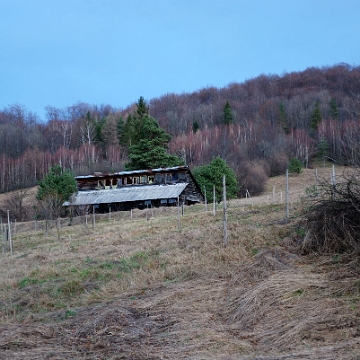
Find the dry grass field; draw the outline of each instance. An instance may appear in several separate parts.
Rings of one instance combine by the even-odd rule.
[[[33,223],[19,224],[14,239],[14,254],[0,254],[0,359],[253,359],[360,359],[360,257],[345,255],[319,256],[300,256],[296,250],[297,240],[305,234],[300,224],[305,189],[315,183],[314,170],[305,170],[301,175],[290,177],[290,222],[285,222],[285,176],[269,179],[265,195],[255,198],[230,201],[228,208],[228,224],[229,246],[223,247],[223,211],[219,208],[214,217],[211,207],[205,213],[203,205],[187,207],[179,223],[177,208],[158,208],[147,221],[143,212],[135,212],[133,220],[113,214],[98,219],[95,228],[79,222],[61,227],[61,242],[51,232],[47,233],[39,226],[36,230]],[[319,168],[319,177],[330,178],[330,168]]]

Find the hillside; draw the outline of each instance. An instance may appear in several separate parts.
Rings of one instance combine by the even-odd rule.
[[[0,110],[0,193],[35,185],[43,178],[51,166],[60,165],[65,169],[71,169],[75,175],[87,175],[98,171],[107,172],[123,170],[130,159],[131,144],[136,144],[148,131],[142,129],[144,122],[134,121],[142,98],[142,115],[147,114],[167,133],[166,139],[172,139],[164,145],[169,154],[179,157],[191,168],[209,163],[214,157],[221,156],[235,172],[239,183],[253,194],[259,194],[267,177],[284,173],[289,161],[296,157],[304,163],[310,163],[318,156],[324,155],[343,165],[356,165],[360,163],[356,149],[360,139],[360,100],[358,95],[360,91],[360,67],[343,64],[337,64],[330,67],[312,68],[280,75],[261,75],[241,83],[232,83],[222,88],[208,87],[189,93],[175,94],[169,93],[157,98],[144,100],[139,93],[139,101],[124,109],[116,108],[109,105],[97,105],[80,102],[64,108],[46,107],[46,122],[41,122],[23,106],[15,104]],[[225,109],[226,103],[228,116],[225,121]]]
[[[147,222],[144,211],[134,211],[132,222],[128,213],[116,213],[96,218],[96,228],[91,228],[91,220],[76,218],[72,226],[64,220],[59,243],[50,230],[46,233],[42,223],[19,223],[14,238],[14,255],[2,254],[0,260],[3,275],[0,281],[0,359],[288,359],[358,359],[360,355],[360,312],[359,259],[348,255],[326,256],[301,256],[296,251],[297,240],[305,233],[300,224],[305,189],[315,183],[314,170],[305,170],[301,175],[290,178],[290,223],[284,223],[285,209],[284,198],[285,176],[270,178],[261,197],[231,201],[228,208],[229,247],[224,248],[222,239],[223,213],[220,207],[215,215],[204,211],[204,205],[187,207],[179,223],[177,208],[154,209]],[[319,168],[319,176],[327,179],[331,168]],[[336,168],[338,174],[344,169]]]

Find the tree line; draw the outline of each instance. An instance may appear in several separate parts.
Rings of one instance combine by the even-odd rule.
[[[137,162],[136,153],[146,153],[158,146],[164,150],[169,139],[169,154],[172,164],[185,163],[192,168],[204,165],[220,155],[235,172],[240,188],[253,194],[261,192],[267,177],[284,172],[291,158],[299,158],[306,167],[316,155],[343,164],[355,165],[359,163],[360,117],[360,67],[353,67],[346,64],[339,64],[330,67],[310,68],[300,72],[285,73],[281,75],[261,75],[241,83],[232,83],[223,88],[207,87],[191,93],[169,94],[143,102],[139,108],[139,101],[124,109],[111,106],[80,103],[64,108],[46,107],[46,119],[43,120],[20,104],[10,105],[0,110],[0,192],[36,185],[48,171],[51,166],[57,165],[70,170],[76,175],[84,175],[99,171],[108,172],[134,168],[133,160]],[[150,138],[140,143],[138,128],[146,132],[150,129],[162,136],[162,144],[156,144]],[[157,154],[156,150],[143,164],[148,163]]]

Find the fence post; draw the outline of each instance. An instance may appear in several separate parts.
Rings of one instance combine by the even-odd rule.
[[[288,222],[289,218],[289,181],[288,168],[286,171],[286,219]]]
[[[11,256],[13,253],[12,239],[11,234],[11,226],[10,221],[9,210],[7,210],[8,220],[8,233],[9,238],[10,250]]]
[[[207,198],[206,191],[206,187],[204,187],[204,193],[205,207],[205,211],[207,212],[208,211],[207,204]]]
[[[335,201],[336,198],[336,194],[335,190],[336,182],[335,167],[336,166],[332,165],[331,183],[333,187],[333,195]]]
[[[216,211],[216,200],[215,195],[216,197],[215,189],[215,185],[213,185],[213,214],[215,217]]]
[[[180,218],[180,206],[179,195],[177,198],[177,202],[178,218],[178,229],[180,232],[181,227]]]
[[[4,233],[4,229],[3,225],[2,218],[0,218],[1,228],[2,245],[2,253],[6,252],[5,251],[5,244]]]
[[[223,218],[223,229],[224,241],[224,245],[226,248],[228,244],[228,240],[227,223],[227,213],[226,194],[226,178],[224,174],[223,177],[223,207],[224,211]]]
[[[93,204],[93,211],[92,226],[94,230],[96,225],[95,222],[95,207]]]

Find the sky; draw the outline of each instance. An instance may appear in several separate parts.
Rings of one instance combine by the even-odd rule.
[[[15,104],[20,104],[46,121],[46,106],[62,108],[83,102],[95,105],[108,104],[116,108],[125,108],[135,102],[142,96],[148,101],[170,93],[189,93],[211,86],[222,88],[233,82],[240,83],[263,74],[282,74],[312,67],[332,66],[339,63],[346,63],[352,66],[360,66],[360,0],[8,0],[0,0],[0,110]]]

